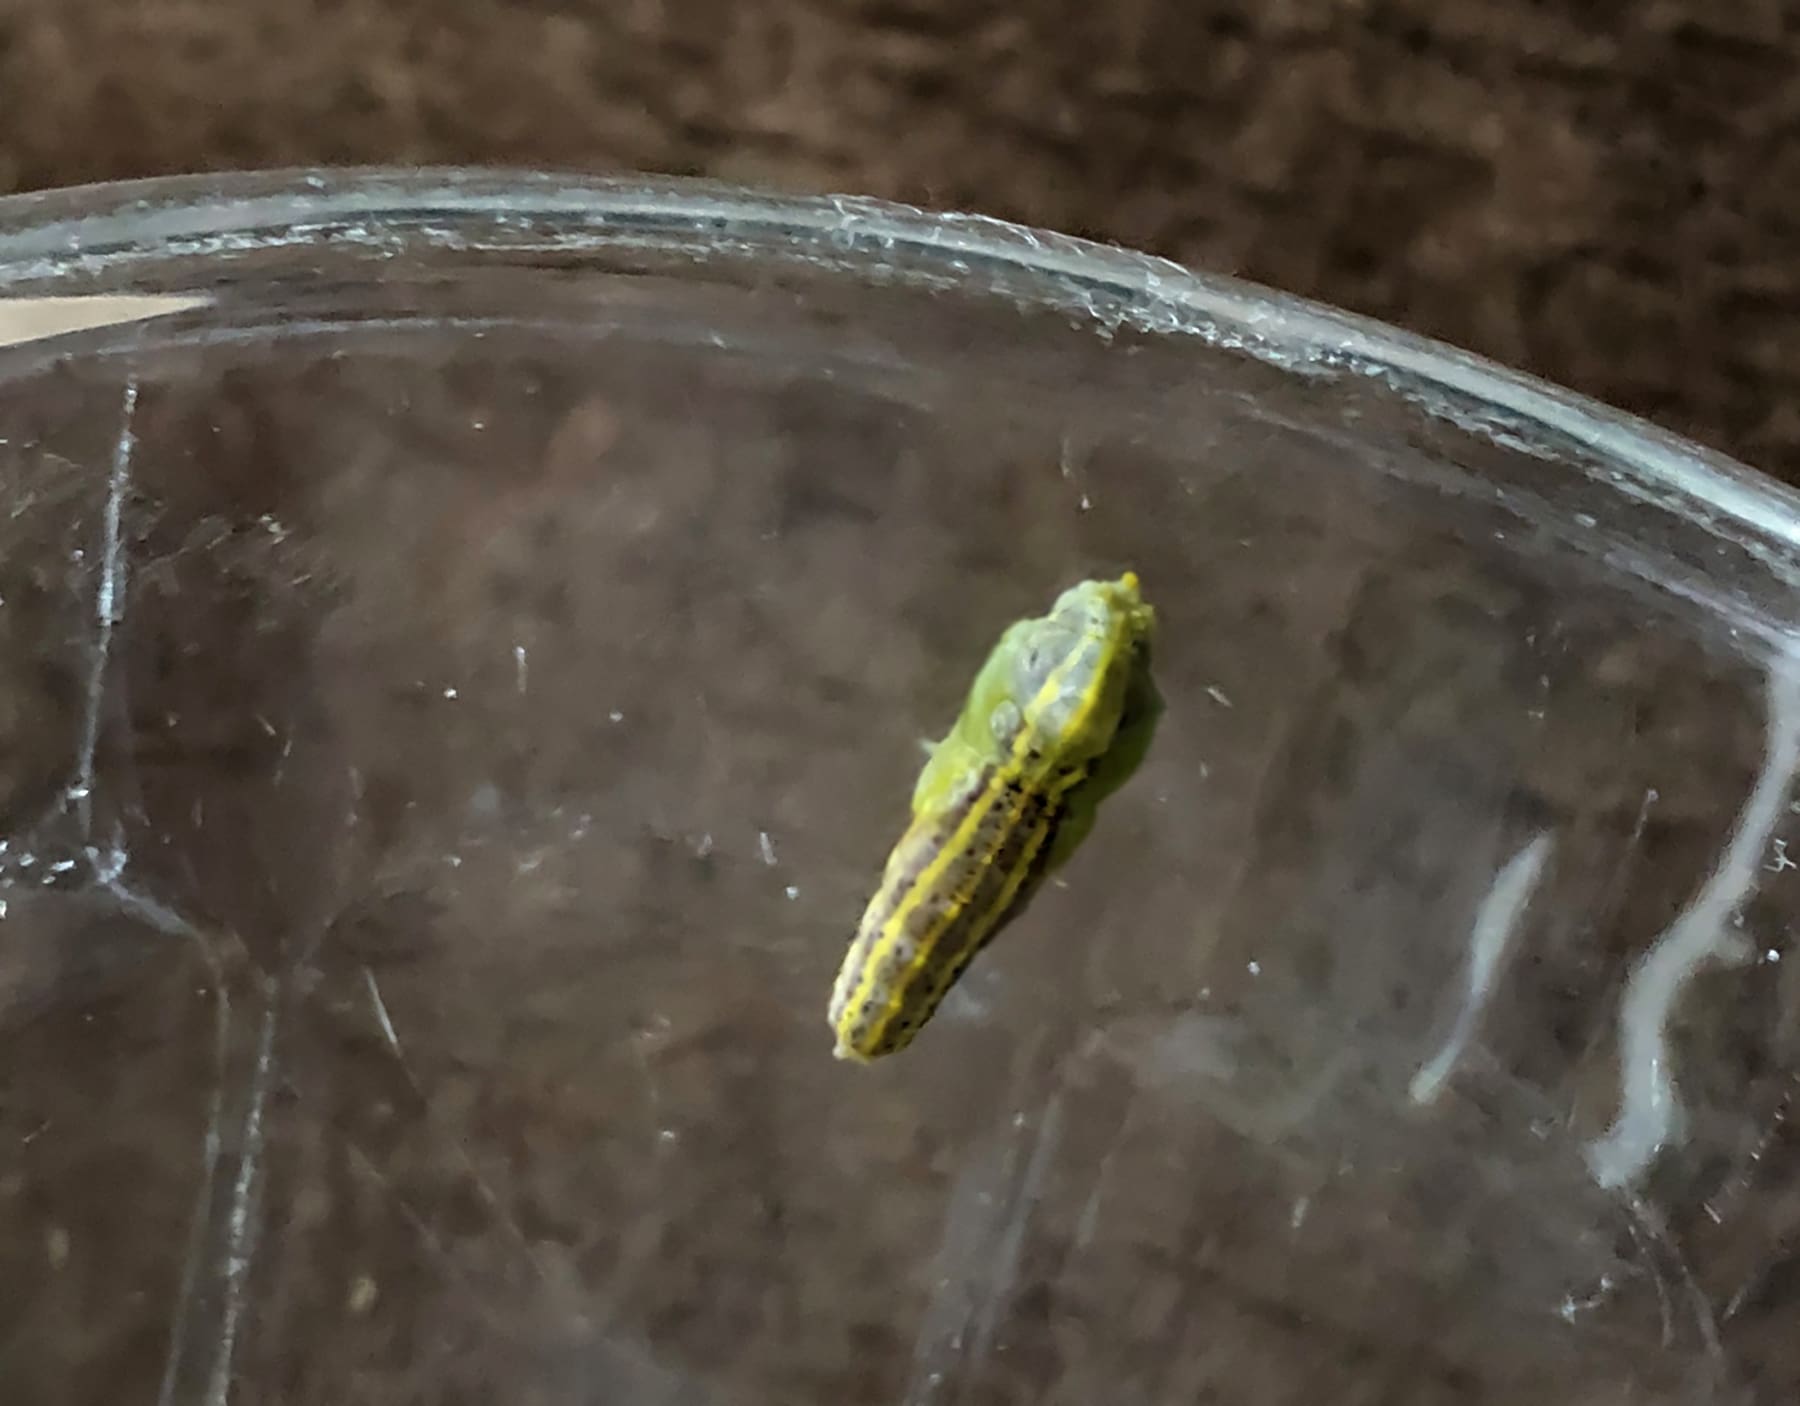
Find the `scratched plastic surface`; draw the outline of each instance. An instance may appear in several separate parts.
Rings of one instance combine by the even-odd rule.
[[[1791,502],[1769,486],[1588,407],[1370,330],[1117,254],[863,206],[765,204],[719,191],[421,179],[175,186],[0,207],[0,276],[14,293],[201,292],[209,306],[0,351],[0,1395],[7,1403],[673,1403],[719,1406],[1249,1403],[1781,1403],[1800,1394],[1800,1151],[1787,1121],[1796,1084],[1800,688],[1783,639],[1799,614]],[[1160,610],[1164,723],[1150,759],[1061,878],[989,953],[909,1053],[866,1070],[834,1062],[823,1012],[836,961],[901,821],[921,738],[943,728],[992,638],[1075,579],[1130,566]]]

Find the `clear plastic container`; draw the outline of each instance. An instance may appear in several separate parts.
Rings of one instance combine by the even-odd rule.
[[[7,1403],[552,1402],[1101,1406],[1787,1402],[1800,1393],[1797,971],[1800,556],[1795,497],[1686,443],[1449,350],[1243,286],[1046,234],[850,201],[777,201],[717,187],[509,175],[368,173],[161,182],[0,201],[0,317],[79,328],[0,349],[0,1388]],[[1073,861],[976,965],[910,1051],[865,1068],[833,1061],[824,1008],[836,965],[904,816],[921,740],[944,730],[992,639],[1076,580],[1133,568],[1160,614],[1161,732]]]

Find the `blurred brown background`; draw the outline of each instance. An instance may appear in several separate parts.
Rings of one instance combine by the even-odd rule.
[[[1800,415],[1790,403],[1800,351],[1800,145],[1800,6],[1768,0],[670,0],[0,0],[0,186],[14,190],[189,169],[319,162],[474,162],[695,173],[785,188],[869,193],[935,207],[968,208],[1141,247],[1356,309],[1472,348],[1621,406],[1800,481]]]

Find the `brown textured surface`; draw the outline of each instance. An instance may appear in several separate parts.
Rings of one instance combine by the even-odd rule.
[[[1794,122],[1799,103],[1800,12],[1775,0],[1586,0],[1119,0],[778,0],[748,5],[719,0],[236,0],[7,0],[0,8],[0,187],[25,188],[188,169],[307,162],[470,161],[696,173],[792,188],[845,190],[983,211],[1135,245],[1357,309],[1489,354],[1630,409],[1792,479],[1800,476],[1800,414],[1788,404],[1799,347]]]
[[[1744,798],[1800,720],[1686,596],[1642,589],[1588,538],[1518,533],[1513,510],[1343,454],[1343,425],[1489,483],[1530,487],[1543,465],[1381,408],[1370,384],[1299,387],[1176,339],[1105,345],[1078,329],[900,298],[851,304],[897,354],[863,368],[644,345],[583,324],[584,353],[408,326],[57,360],[8,378],[0,473],[0,964],[0,1399],[24,1403],[233,1402],[932,1402],[947,1406],[1227,1401],[1482,1406],[1797,1400],[1796,819],[1777,794],[1752,826]],[[1785,408],[1781,12],[1736,5],[1736,36],[1705,32],[1680,6],[1336,5],[717,3],[330,5],[0,1],[0,183],[20,187],[210,166],[387,159],[651,168],[972,208],[1141,245],[1385,316],[1528,366],[1794,475],[1797,423]],[[1058,892],[896,1070],[840,1070],[820,1018],[832,965],[893,829],[916,753],[993,631],[1079,561],[1129,555],[1169,614],[1159,749]],[[1617,1098],[1619,994],[1629,965],[1732,856],[1750,953],[1693,983],[1674,1030],[1688,1130],[1631,1203],[1597,1189],[1587,1157]],[[1428,1109],[1413,1090],[1461,989],[1464,939],[1502,864],[1546,835],[1557,848],[1477,1045]],[[781,346],[846,318],[781,289],[697,303],[727,349]],[[147,367],[132,462],[108,480],[127,364]]]

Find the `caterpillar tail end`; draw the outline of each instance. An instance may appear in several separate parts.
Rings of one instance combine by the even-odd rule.
[[[870,1057],[855,1048],[839,1037],[834,1045],[833,1057],[838,1060],[865,1066],[872,1062]]]

